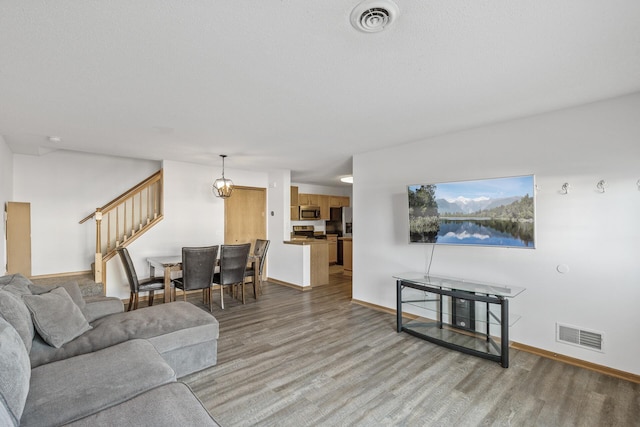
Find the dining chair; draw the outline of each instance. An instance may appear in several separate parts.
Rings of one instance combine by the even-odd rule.
[[[245,274],[245,278],[250,278],[253,285],[254,297],[257,299],[256,285],[258,291],[262,292],[262,279],[264,263],[266,258],[266,254],[271,240],[256,239],[253,253],[254,257],[259,258],[258,265],[258,283],[255,283],[255,273],[254,269],[255,263],[252,263],[251,266],[246,269]],[[242,286],[244,291],[244,283]]]
[[[224,309],[224,286],[230,287],[239,284],[243,286],[242,295],[242,302],[245,303],[244,292],[244,280],[251,244],[247,244],[229,245],[222,245],[220,252],[220,271],[214,274],[213,283],[220,285],[221,304],[221,308]]]
[[[182,247],[182,277],[171,280],[175,288],[183,290],[183,300],[186,301],[186,297],[187,291],[201,289],[203,290],[203,303],[206,303],[207,296],[208,298],[210,311],[212,311],[211,296],[211,291],[212,283],[219,246],[196,247]]]
[[[143,279],[139,279],[136,273],[132,260],[126,247],[120,247],[117,250],[125,270],[126,275],[130,286],[130,296],[127,311],[135,310],[138,308],[139,296],[139,292],[149,292],[148,302],[151,307],[154,301],[154,291],[164,290],[164,277],[160,276]],[[164,295],[165,301],[167,301],[167,295]]]

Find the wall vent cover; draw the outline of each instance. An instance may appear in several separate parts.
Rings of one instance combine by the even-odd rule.
[[[587,330],[573,326],[564,324],[556,323],[556,341],[566,343],[593,350],[603,352],[603,333],[591,330]]]
[[[356,6],[351,13],[351,23],[355,29],[365,32],[380,32],[389,26],[398,17],[399,10],[396,4],[389,0],[365,0]]]

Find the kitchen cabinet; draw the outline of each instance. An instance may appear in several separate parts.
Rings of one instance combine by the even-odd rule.
[[[293,220],[299,220],[299,204],[298,197],[299,199],[298,191],[298,187],[296,186],[291,186],[290,189],[290,195],[291,199],[290,204],[290,219]]]
[[[328,249],[329,255],[329,264],[336,264],[338,259],[338,234],[327,234]]]
[[[330,196],[322,195],[318,195],[317,199],[318,201],[318,205],[320,208],[320,218],[321,220],[325,220],[327,221],[331,219],[330,216],[329,200]]]
[[[352,276],[352,237],[344,237],[339,239],[343,241],[343,274],[348,276]]]
[[[329,206],[332,207],[336,208],[343,207],[349,207],[350,205],[350,200],[348,196],[329,196]]]
[[[313,203],[318,201],[317,200],[316,195],[311,194],[307,193],[299,193],[298,196],[298,204],[301,206],[317,206],[317,203]]]
[[[350,198],[347,196],[342,196],[326,195],[307,193],[298,193],[298,186],[291,186],[291,220],[300,220],[298,206],[318,206],[320,209],[320,216],[319,220],[327,221],[331,221],[331,208],[340,207],[349,207],[350,203]]]

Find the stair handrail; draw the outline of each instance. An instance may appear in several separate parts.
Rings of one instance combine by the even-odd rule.
[[[113,207],[118,205],[129,198],[131,194],[136,193],[141,189],[149,185],[153,182],[158,181],[162,178],[163,171],[161,168],[160,170],[134,186],[106,204],[100,208],[96,208],[96,210],[78,222],[82,224],[95,216],[97,212],[105,212],[111,210]]]

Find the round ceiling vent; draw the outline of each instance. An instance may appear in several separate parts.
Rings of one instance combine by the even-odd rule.
[[[355,29],[365,32],[378,32],[383,30],[395,21],[399,13],[398,5],[389,0],[365,0],[355,7],[351,14],[351,22]]]

